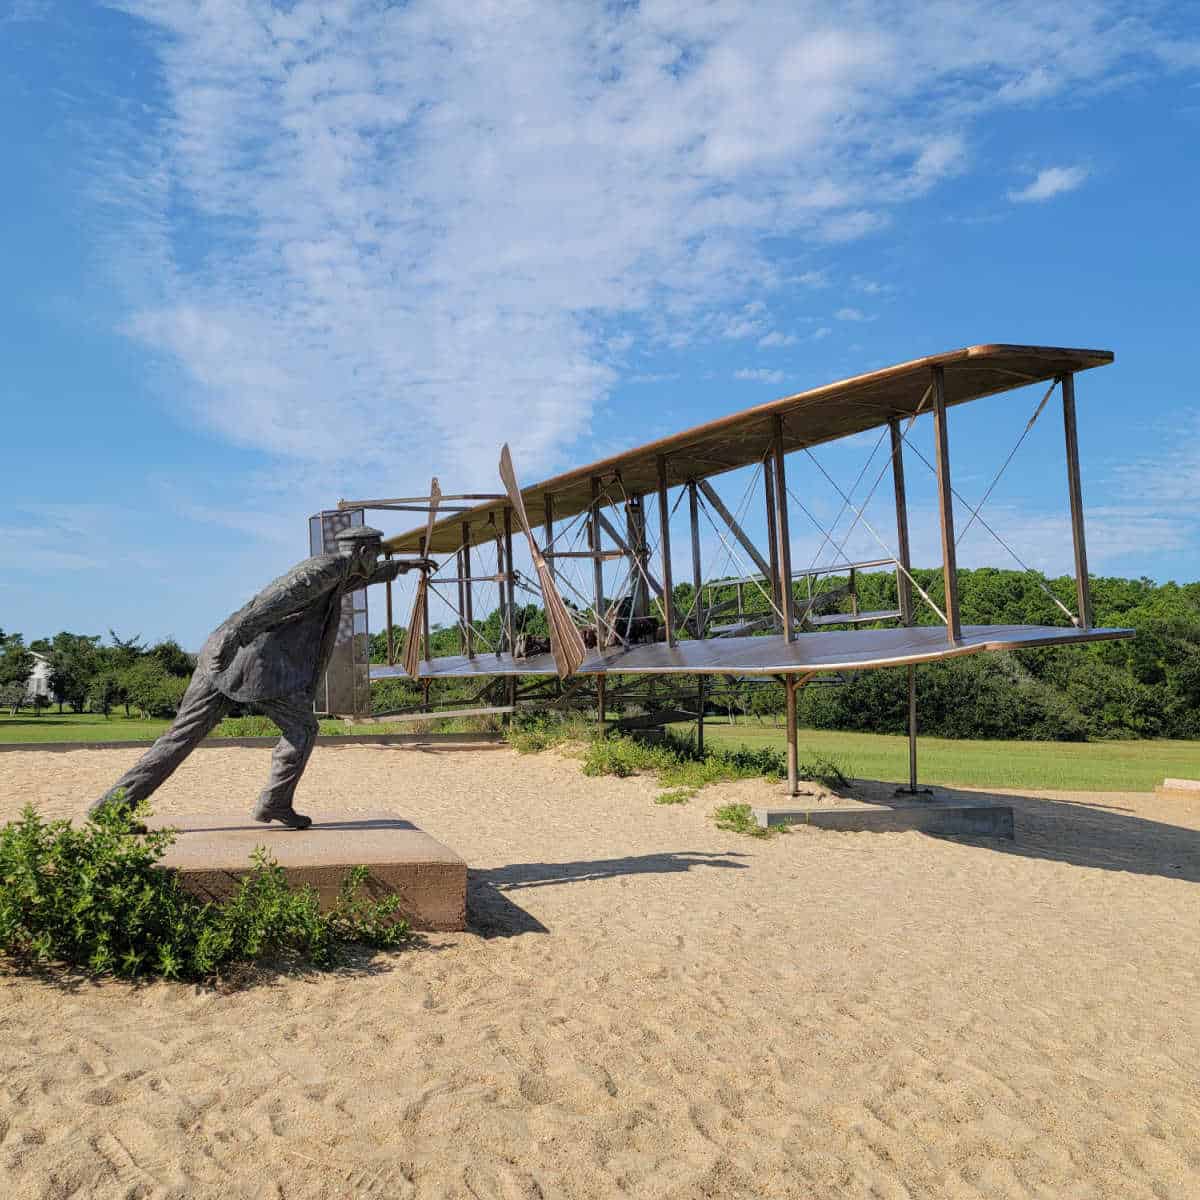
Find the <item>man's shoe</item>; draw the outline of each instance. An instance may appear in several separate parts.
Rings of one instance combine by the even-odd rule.
[[[296,812],[291,805],[285,807],[265,805],[260,801],[255,807],[252,814],[254,819],[263,823],[268,823],[274,820],[294,829],[301,830],[306,829],[312,825],[312,819],[306,815]]]

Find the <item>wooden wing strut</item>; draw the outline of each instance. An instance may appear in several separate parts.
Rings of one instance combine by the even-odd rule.
[[[533,562],[539,578],[550,636],[551,649],[560,679],[574,674],[584,661],[586,650],[582,637],[555,585],[550,568],[534,538],[512,464],[509,448],[506,443],[502,448],[499,468],[500,476],[517,519],[527,538]]]
[[[422,637],[424,632],[425,616],[428,602],[429,568],[423,568],[418,581],[410,624],[406,635],[403,667],[407,675],[414,679],[418,678]],[[434,477],[431,482],[429,510],[423,552],[424,556],[428,557],[432,539],[432,533],[441,496],[438,479]]]

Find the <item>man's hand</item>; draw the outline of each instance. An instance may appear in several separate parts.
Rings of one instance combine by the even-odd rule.
[[[398,574],[404,574],[412,570],[423,570],[434,571],[438,570],[438,564],[433,559],[423,559],[403,560],[391,559],[390,564],[396,568]]]

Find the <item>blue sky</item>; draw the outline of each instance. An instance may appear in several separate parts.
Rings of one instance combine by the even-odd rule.
[[[419,491],[436,471],[446,490],[492,490],[499,443],[507,437],[526,481],[804,387],[956,346],[1001,341],[1113,348],[1117,363],[1077,380],[1092,570],[1179,580],[1200,578],[1200,413],[1190,362],[1196,327],[1200,13],[1195,4],[563,4],[551,6],[140,0],[110,5],[0,0],[0,120],[8,182],[0,196],[4,339],[0,627],[36,637],[61,629],[177,637],[189,646],[306,550],[305,517],[343,496]],[[1070,567],[1061,417],[1048,408],[984,512],[1028,564],[1057,573]],[[1026,391],[955,410],[950,427],[955,479],[968,500],[980,497],[1040,397]],[[915,560],[937,563],[931,481],[912,460]],[[853,481],[875,442],[868,436],[818,453],[827,469]],[[824,521],[839,509],[810,464],[796,462],[794,486]],[[1001,547],[973,529],[960,561],[1013,565]],[[795,562],[809,562],[821,541],[794,516]],[[879,548],[859,526],[845,553],[873,557]],[[889,528],[883,488],[868,510],[875,529]],[[735,505],[742,480],[721,485]]]

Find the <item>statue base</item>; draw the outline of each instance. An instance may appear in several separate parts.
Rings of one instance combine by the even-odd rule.
[[[415,930],[465,930],[467,865],[460,856],[408,821],[391,813],[353,816],[312,813],[313,825],[303,832],[250,820],[226,820],[213,816],[151,820],[150,825],[180,830],[175,843],[165,854],[161,865],[178,873],[182,886],[202,898],[219,901],[231,895],[252,867],[251,856],[257,846],[264,846],[284,871],[291,886],[311,885],[318,893],[323,910],[332,907],[348,869],[361,864],[370,872],[362,893],[377,899],[393,893],[401,899],[400,910]]]

